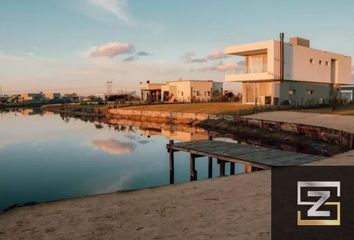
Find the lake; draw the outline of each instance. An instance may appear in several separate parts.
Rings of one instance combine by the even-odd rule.
[[[206,130],[187,127],[172,127],[168,130],[155,127],[147,127],[132,126],[127,123],[113,125],[70,118],[64,118],[57,114],[36,112],[31,109],[27,109],[14,112],[0,112],[0,210],[15,204],[22,204],[33,201],[40,202],[126,190],[140,189],[170,184],[168,153],[166,149],[166,145],[170,139],[181,141],[204,139],[209,138]],[[189,171],[189,155],[177,152],[175,156],[175,183],[182,183],[190,180]],[[208,178],[208,163],[206,158],[197,158],[196,163],[196,168],[198,172],[198,180]],[[218,164],[213,160],[214,176],[218,176]],[[243,165],[236,164],[236,173],[242,173],[244,169]],[[225,174],[229,174],[228,167]]]

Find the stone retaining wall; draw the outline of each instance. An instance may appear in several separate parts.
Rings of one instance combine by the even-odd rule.
[[[354,133],[339,130],[316,126],[301,124],[277,121],[266,120],[250,118],[244,118],[239,116],[196,113],[168,112],[134,110],[112,109],[108,109],[108,118],[117,119],[127,119],[141,121],[147,121],[159,123],[166,123],[181,124],[194,125],[200,122],[208,119],[217,120],[223,119],[234,123],[235,124],[242,125],[248,127],[253,127],[266,129],[272,131],[282,131],[299,134],[303,134],[310,137],[323,140],[327,142],[331,142],[349,147],[349,148],[354,149]]]

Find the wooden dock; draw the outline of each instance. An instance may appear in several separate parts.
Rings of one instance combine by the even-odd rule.
[[[225,163],[230,161],[230,171],[231,175],[234,174],[235,163],[243,164],[250,167],[251,171],[262,169],[268,169],[275,167],[296,166],[323,159],[325,157],[314,155],[267,148],[250,145],[218,141],[205,140],[201,141],[183,142],[174,144],[172,140],[166,146],[169,153],[170,167],[170,182],[174,183],[174,152],[179,151],[190,153],[190,170],[191,180],[197,180],[197,173],[195,169],[195,159],[199,157],[208,157],[209,161],[208,166],[209,177],[212,177],[212,160],[213,158],[217,159],[220,166],[220,174],[221,176],[225,175]]]

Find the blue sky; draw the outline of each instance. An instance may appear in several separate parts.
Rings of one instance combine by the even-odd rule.
[[[156,0],[145,1],[137,0],[35,0],[28,1],[20,0],[1,0],[0,15],[0,85],[5,93],[29,90],[33,91],[46,90],[75,91],[85,93],[94,93],[104,91],[105,82],[111,79],[114,83],[114,89],[137,89],[139,82],[147,80],[156,81],[164,81],[182,78],[187,79],[213,79],[222,82],[227,64],[238,64],[236,59],[225,59],[221,52],[225,46],[268,39],[277,39],[280,31],[284,31],[287,37],[298,36],[310,39],[312,47],[324,49],[354,56],[354,2],[349,0],[331,1],[285,1],[275,0],[271,1],[251,0],[246,1],[224,0],[180,0],[176,1]],[[238,85],[229,84],[227,88],[238,88]]]

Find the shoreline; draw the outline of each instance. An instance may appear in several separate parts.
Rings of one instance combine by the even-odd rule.
[[[270,239],[271,223],[271,191],[270,186],[271,170],[262,170],[257,172],[184,183],[126,192],[117,192],[63,200],[17,208],[0,215],[0,237],[11,240],[23,238],[28,239],[131,239],[246,239],[262,240]],[[354,150],[309,164],[310,165],[354,165]]]
[[[271,170],[263,170],[250,173],[171,185],[125,192],[119,192],[62,200],[30,206],[18,207],[4,213],[0,214],[0,238],[11,239],[23,238],[28,239],[127,239],[229,239],[270,239],[270,182]],[[308,165],[354,165],[354,150],[314,162]],[[351,130],[354,117],[342,120],[341,127],[345,127]],[[332,120],[321,116],[329,127],[339,123],[337,119]],[[279,113],[262,114],[263,119],[279,118]],[[312,122],[318,115],[301,115],[304,113],[296,113]],[[287,120],[282,114],[282,120]],[[314,122],[321,124],[320,120]]]

